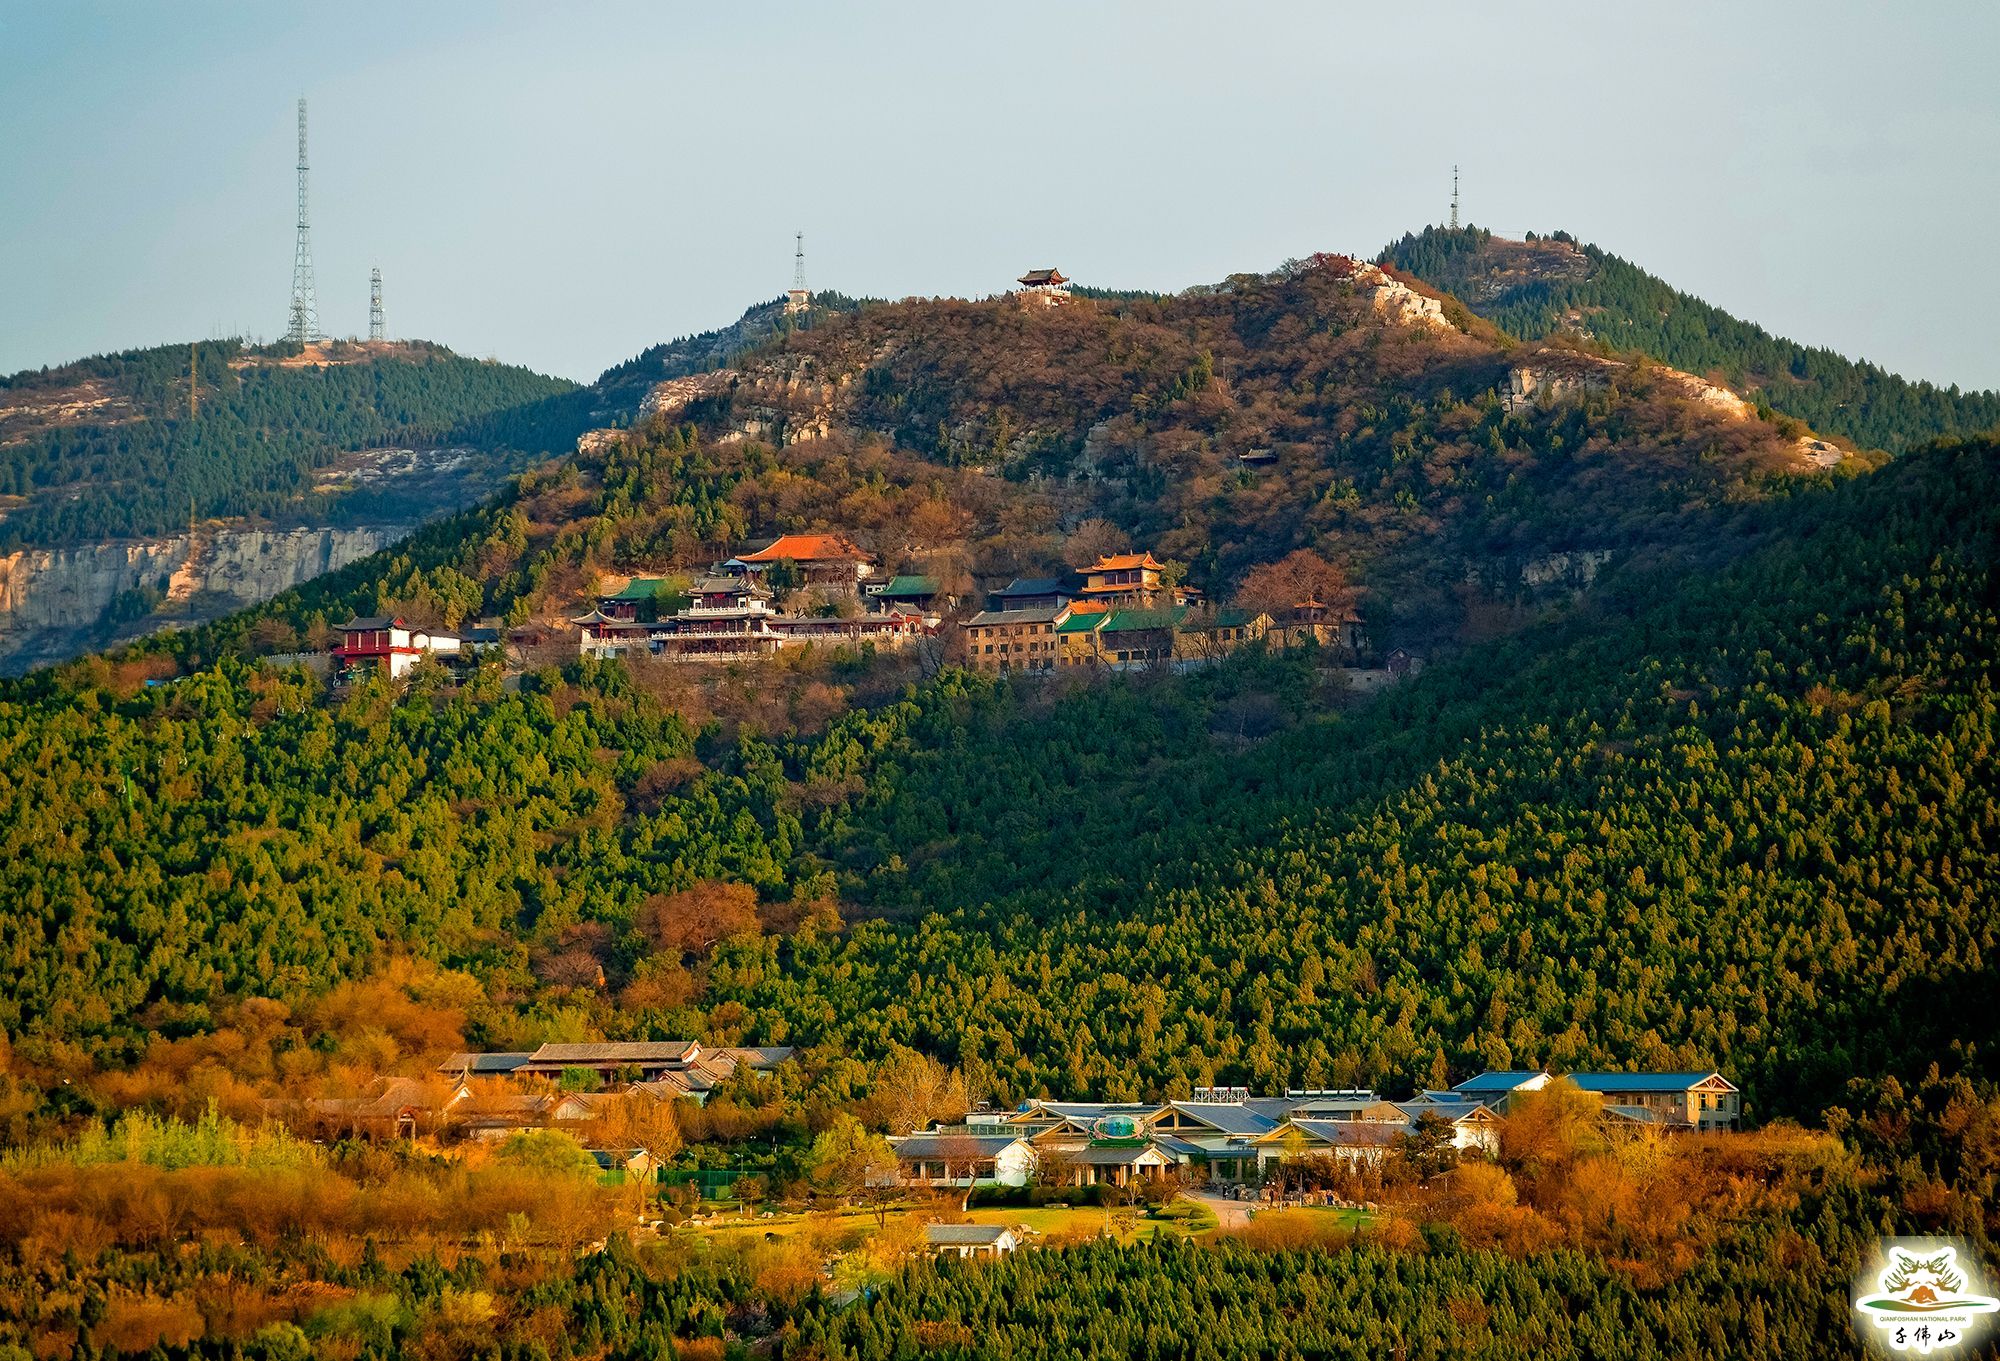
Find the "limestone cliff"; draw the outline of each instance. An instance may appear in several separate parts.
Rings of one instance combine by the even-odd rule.
[[[279,529],[215,528],[156,539],[90,544],[73,548],[24,550],[0,556],[0,672],[15,673],[163,627],[184,627],[251,605],[375,552],[407,534],[408,526]]]

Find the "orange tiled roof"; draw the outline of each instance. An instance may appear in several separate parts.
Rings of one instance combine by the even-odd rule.
[[[1101,613],[1107,613],[1114,607],[1108,603],[1100,601],[1078,600],[1070,603],[1069,613],[1073,615]]]
[[[1149,551],[1144,553],[1101,556],[1097,562],[1085,570],[1091,572],[1145,568],[1160,570],[1161,564],[1152,558]]]
[[[783,560],[804,561],[844,560],[865,561],[867,556],[844,536],[829,534],[790,534],[779,537],[774,543],[754,553],[742,555],[739,560],[746,563],[779,561]]]

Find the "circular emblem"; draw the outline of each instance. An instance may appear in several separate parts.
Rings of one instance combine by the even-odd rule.
[[[1128,1139],[1136,1137],[1139,1133],[1138,1121],[1129,1115],[1102,1115],[1094,1120],[1091,1127],[1094,1137],[1106,1139]]]

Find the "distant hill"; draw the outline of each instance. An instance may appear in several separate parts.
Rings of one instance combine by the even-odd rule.
[[[413,521],[487,493],[521,462],[504,456],[537,431],[528,416],[575,385],[514,366],[471,360],[429,343],[327,342],[302,353],[297,346],[248,347],[232,340],[122,352],[0,379],[0,551],[183,532],[196,521],[252,516],[284,524],[334,524],[369,518]],[[457,458],[448,469],[419,465],[413,478],[386,477],[359,451],[450,446],[500,458]]]
[[[1539,339],[1562,333],[1591,337],[1617,348],[1642,351],[1674,366],[1722,381],[1819,431],[1896,453],[1937,436],[1974,434],[2000,427],[2000,394],[1908,380],[1870,363],[1776,336],[1681,290],[1594,245],[1580,245],[1565,232],[1513,242],[1484,229],[1431,227],[1389,245],[1379,259],[1457,296],[1480,315],[1522,339]]]
[[[804,325],[785,314],[783,298],[750,306],[737,321],[719,328],[651,346],[633,358],[606,370],[592,387],[599,397],[600,416],[631,413],[653,383],[731,367],[758,347],[843,314],[855,312],[875,301],[827,291],[813,293],[811,310]]]
[[[478,582],[481,613],[566,620],[601,573],[688,570],[725,555],[747,536],[826,527],[850,532],[894,567],[945,554],[977,580],[1038,573],[1060,564],[1068,537],[1092,520],[1185,564],[1190,582],[1225,599],[1250,568],[1301,548],[1317,551],[1359,583],[1377,636],[1430,647],[1515,624],[1576,587],[1573,578],[1656,555],[1726,552],[1701,511],[1758,501],[1822,470],[1788,432],[1731,394],[1661,365],[1595,356],[1561,344],[1515,346],[1462,307],[1342,257],[1325,257],[1168,298],[1075,299],[1053,308],[1012,300],[909,300],[824,316],[798,332],[755,308],[736,329],[660,347],[608,373],[590,399],[624,423],[643,404],[649,416],[636,428],[606,430],[566,464],[530,475],[503,499],[274,606],[294,629],[388,602],[419,610],[426,599],[459,600]],[[171,641],[189,657],[234,644],[206,634]],[[1828,447],[1841,476],[1869,465]],[[688,377],[719,358],[731,366]]]

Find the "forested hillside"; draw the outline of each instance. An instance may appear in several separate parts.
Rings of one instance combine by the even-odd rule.
[[[1823,432],[1846,437],[1864,446],[1899,452],[1937,436],[1971,434],[2000,428],[2000,392],[1966,392],[1892,374],[1877,365],[1779,337],[1694,297],[1595,245],[1579,245],[1566,233],[1518,242],[1495,237],[1483,228],[1428,228],[1388,246],[1381,259],[1463,299],[1473,310],[1514,335],[1534,340],[1567,331],[1596,338],[1619,349],[1638,350],[1695,374],[1712,375]]]
[[[126,352],[0,379],[0,496],[8,507],[0,525],[0,550],[162,534],[211,518],[258,516],[289,523],[335,522],[344,513],[419,520],[438,507],[354,495],[353,478],[323,473],[344,452],[393,446],[468,443],[517,449],[542,432],[530,415],[574,386],[515,367],[463,359],[440,347],[413,343],[365,346],[337,341],[316,349],[310,364],[283,346],[249,350],[234,340]],[[558,443],[525,445],[535,451],[569,448],[576,426]],[[489,488],[520,464],[518,458],[486,479]]]
[[[2000,468],[1989,445],[1914,456],[1872,476],[1770,506],[1742,531],[1758,547],[1719,574],[1631,574],[1574,616],[1474,651],[1356,714],[1325,714],[1309,670],[1278,662],[1058,696],[999,688],[953,673],[796,738],[696,733],[617,667],[540,678],[507,695],[492,677],[449,696],[362,688],[329,706],[313,682],[225,666],[140,695],[52,690],[0,708],[8,977],[1,1019],[22,1055],[76,1043],[110,1064],[137,1057],[150,1034],[206,1030],[247,994],[300,1001],[399,952],[470,970],[488,985],[475,1022],[500,1041],[571,1027],[818,1044],[865,1055],[898,1043],[952,1054],[1009,1097],[1047,1091],[1133,1096],[1209,1081],[1415,1084],[1494,1064],[1727,1065],[1763,1114],[1817,1112],[1858,1076],[1947,1065],[1990,1078],[1985,1047],[1959,1044],[1974,1001],[1993,985],[1995,537]],[[656,935],[649,900],[720,882],[747,884],[755,895],[689,935]],[[828,931],[833,903],[889,920]]]
[[[783,298],[749,307],[739,319],[729,325],[650,346],[638,355],[606,370],[592,387],[602,403],[614,408],[633,409],[651,384],[734,366],[769,342],[873,304],[876,300],[850,297],[832,290],[812,293],[810,314],[803,320],[785,313]]]
[[[1169,298],[1078,299],[1054,308],[943,300],[876,305],[773,338],[707,394],[643,429],[526,477],[497,503],[266,611],[294,634],[386,601],[425,617],[481,612],[557,624],[575,614],[605,573],[684,572],[726,556],[750,536],[815,528],[847,532],[887,563],[988,582],[1059,568],[1087,525],[1148,547],[1216,599],[1227,599],[1252,567],[1307,548],[1348,574],[1382,646],[1447,644],[1515,626],[1571,592],[1562,564],[1584,555],[1614,563],[1713,559],[1734,552],[1730,513],[1825,476],[1798,452],[1796,432],[1714,400],[1686,376],[1647,362],[1597,362],[1560,348],[1505,347],[1491,328],[1459,309],[1457,323],[1410,324],[1379,312],[1336,257]],[[215,631],[162,641],[194,662],[241,646],[257,620],[244,616]],[[1555,399],[1509,399],[1512,376],[1577,368],[1584,375]],[[1850,455],[1833,473],[1852,476],[1872,460]]]
[[[2000,443],[1977,439],[1815,467],[1787,422],[1753,415],[1658,364],[1509,342],[1460,308],[1383,313],[1333,260],[1168,298],[880,305],[768,340],[684,409],[529,471],[495,499],[245,614],[0,686],[0,1355],[691,1357],[1474,1355],[1808,1355],[1846,1327],[1846,1285],[1883,1232],[2000,1234],[2000,1112],[1991,1017],[2000,873]],[[1182,1096],[1198,1085],[1427,1087],[1491,1067],[1720,1068],[1741,1086],[1754,1134],[1611,1140],[1586,1116],[1509,1117],[1496,1155],[1393,1184],[1415,1152],[1364,1179],[1372,1216],[1274,1214],[1194,1242],[1107,1205],[1102,1225],[1141,1246],[1048,1240],[990,1269],[913,1259],[887,1211],[624,1238],[640,1200],[560,1129],[447,1148],[307,1138],[267,1122],[399,1078],[422,1086],[446,1052],[601,1038],[797,1045],[797,1059],[653,1121],[682,1167],[738,1170],[796,1203],[844,1204],[899,1072],[946,1073],[957,1098]],[[1253,651],[1197,671],[1008,682],[921,657],[807,654],[748,670],[577,661],[562,639],[512,676],[494,658],[460,683],[433,667],[340,690],[256,658],[316,640],[349,611],[558,622],[611,576],[698,567],[761,533],[820,527],[852,533],[885,561],[991,581],[1127,541],[1155,547],[1219,600],[1295,549],[1344,571],[1378,640],[1435,644],[1423,674],[1366,699],[1314,654]],[[598,393],[559,393],[479,419],[550,433],[599,412]],[[1538,581],[1576,553],[1602,554],[1594,580]],[[575,1133],[624,1150],[632,1129],[606,1116]]]

